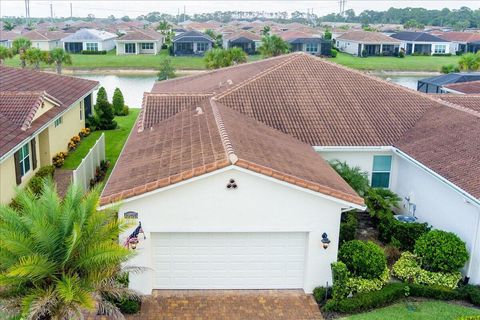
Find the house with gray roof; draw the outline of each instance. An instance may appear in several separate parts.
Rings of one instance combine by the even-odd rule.
[[[400,48],[408,55],[412,54],[415,55],[430,55],[437,54],[435,55],[447,54],[451,53],[450,50],[450,41],[445,40],[431,34],[423,32],[417,32],[405,31],[403,32],[399,32],[391,35],[392,38],[400,40],[402,43]]]
[[[72,53],[79,53],[82,51],[109,51],[115,48],[115,39],[118,37],[115,34],[108,32],[95,29],[80,29],[74,33],[62,39],[65,51]]]
[[[192,30],[180,34],[174,37],[173,41],[172,54],[176,56],[179,55],[199,55],[203,56],[204,53],[212,48],[214,43],[214,40],[205,34],[197,31]]]

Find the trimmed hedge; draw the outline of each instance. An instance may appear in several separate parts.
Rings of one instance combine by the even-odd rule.
[[[416,241],[419,238],[426,233],[430,231],[431,227],[426,223],[407,223],[401,222],[392,217],[387,217],[389,218],[382,219],[378,227],[379,233],[379,239],[384,243],[388,244],[394,242],[399,244],[401,251],[413,251]]]
[[[338,255],[339,260],[343,262],[347,267],[349,272],[355,277],[361,277],[365,279],[374,279],[379,278],[387,267],[385,253],[378,245],[370,241],[366,242],[358,240],[353,240],[343,244],[340,249]]]
[[[88,50],[85,50],[81,51],[81,54],[88,55],[106,55],[107,53],[107,51],[103,50],[98,51]]]

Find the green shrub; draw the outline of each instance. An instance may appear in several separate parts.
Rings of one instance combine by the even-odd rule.
[[[119,116],[123,115],[125,103],[124,105],[124,98],[122,93],[120,89],[117,87],[114,91],[113,97],[112,100],[112,105],[114,112],[115,115]]]
[[[450,64],[446,65],[443,65],[441,68],[441,73],[447,74],[449,73],[456,72],[460,72],[459,66],[454,64]]]
[[[52,165],[49,165],[38,168],[40,169],[36,172],[35,176],[42,177],[40,178],[44,178],[48,177],[53,178],[55,170],[55,167]]]
[[[357,213],[354,211],[348,211],[350,212],[343,213],[342,216],[342,220],[340,224],[340,230],[339,241],[340,245],[347,241],[354,240],[356,232],[358,225]]]
[[[466,285],[462,286],[458,286],[457,291],[462,298],[473,304],[477,306],[480,306],[480,286],[469,285]]]
[[[417,284],[408,284],[409,289],[410,291],[410,295],[414,297],[419,297],[432,299],[443,300],[457,300],[462,298],[460,294],[456,290],[439,285],[433,285],[429,286]]]
[[[370,241],[366,242],[358,240],[353,240],[343,244],[339,251],[338,257],[340,261],[344,262],[349,272],[355,277],[361,277],[365,279],[372,279],[379,278],[387,267],[386,264],[386,258],[383,250],[376,244]]]
[[[90,50],[85,50],[81,51],[81,54],[88,55],[106,55],[107,53],[107,51],[105,50],[96,51]]]
[[[418,239],[415,245],[415,253],[422,258],[421,262],[423,270],[424,269],[435,272],[453,272],[457,271],[464,266],[469,257],[465,242],[461,240],[458,236],[453,233],[440,230],[434,230],[425,234]]]
[[[382,242],[387,244],[392,243],[392,240],[396,242],[401,250],[406,251],[413,251],[415,243],[419,237],[428,232],[432,228],[426,223],[407,223],[399,221],[392,217],[386,217],[378,224],[379,238]]]
[[[392,269],[392,274],[403,281],[416,284],[429,285],[437,285],[453,289],[456,288],[458,283],[461,279],[461,273],[457,271],[448,273],[438,272],[433,272],[422,269],[420,263],[420,259],[415,255],[409,252],[404,252],[401,257],[394,265]]]
[[[401,58],[405,58],[405,52],[401,50],[398,52],[398,57]]]
[[[333,58],[337,57],[338,53],[339,52],[335,49],[331,49],[331,50],[330,54],[332,58]]]
[[[349,295],[349,290],[347,286],[347,282],[349,274],[347,267],[343,262],[339,261],[332,264],[333,285],[332,290],[332,298],[335,300],[339,300],[343,299]]]
[[[393,208],[399,208],[400,197],[396,194],[388,189],[382,188],[369,188],[365,196],[365,203],[371,216],[379,221],[393,217]]]
[[[456,319],[457,320],[480,320],[480,315],[476,315],[472,316],[462,316]]]
[[[325,305],[326,301],[332,297],[332,288],[330,287],[316,287],[313,291],[313,295],[318,305],[319,304],[321,306]]]
[[[117,302],[114,302],[123,314],[135,314],[139,312],[141,307],[141,302],[137,300],[131,299],[123,299]]]
[[[366,279],[359,277],[348,277],[346,285],[347,286],[349,293],[355,294],[360,293],[364,293],[379,290],[389,281],[390,277],[390,273],[388,269],[389,268],[385,268],[382,274],[379,278],[371,279]]]
[[[347,313],[361,312],[384,306],[392,303],[404,297],[405,295],[405,284],[401,283],[392,283],[386,285],[380,290],[356,295],[351,298],[347,298],[340,300],[329,300],[326,304],[324,308],[325,311],[333,311]]]
[[[127,116],[129,113],[129,107],[126,105],[124,105],[122,113],[123,116]]]

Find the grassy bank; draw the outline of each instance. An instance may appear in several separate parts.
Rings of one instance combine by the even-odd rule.
[[[110,161],[111,164],[107,172],[107,177],[109,176],[119,156],[122,149],[140,111],[140,109],[135,109],[131,108],[128,116],[114,118],[118,124],[118,128],[114,130],[101,130],[92,132],[90,135],[82,140],[78,148],[74,151],[69,153],[69,155],[65,160],[63,169],[76,169],[90,149],[95,143],[103,132],[105,132],[105,147],[106,159]]]
[[[438,72],[444,64],[458,64],[459,56],[406,56],[405,58],[391,57],[372,57],[362,58],[343,53],[339,53],[336,58],[332,58],[331,61],[349,67],[360,70],[395,71],[429,71]]]
[[[403,302],[384,308],[378,309],[373,311],[344,318],[346,320],[381,320],[385,319],[408,320],[434,320],[441,319],[450,320],[455,320],[462,316],[480,316],[480,311],[479,309],[467,307],[450,303],[439,301],[426,301],[424,302],[413,302],[407,303]]]
[[[123,55],[117,56],[113,50],[104,55],[91,55],[73,54],[72,57],[73,64],[70,66],[64,66],[64,69],[95,69],[99,68],[118,69],[126,68],[133,69],[158,69],[161,57],[167,56],[168,54],[167,50],[163,50],[157,55]],[[179,70],[201,70],[206,69],[204,58],[202,57],[178,56],[180,57],[171,57],[173,65]],[[15,58],[5,60],[5,65],[12,66],[20,66],[20,61],[17,55]],[[254,61],[260,59],[260,56],[249,56],[249,61]],[[41,68],[51,68],[53,67],[41,63]]]

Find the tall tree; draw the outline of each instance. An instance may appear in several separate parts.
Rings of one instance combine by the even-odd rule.
[[[288,52],[290,48],[290,45],[280,37],[276,35],[272,35],[268,36],[264,36],[262,39],[262,42],[260,47],[259,50],[262,55],[266,57],[269,57],[276,56],[284,54]]]
[[[26,59],[25,54],[26,50],[30,48],[32,44],[30,40],[24,37],[20,37],[15,39],[12,43],[12,49],[14,54],[18,54],[21,62],[21,67],[24,68],[26,67]]]
[[[57,74],[61,74],[62,72],[62,67],[64,64],[67,65],[71,65],[72,63],[72,59],[70,54],[66,52],[61,48],[54,48],[49,52],[47,60],[49,64],[50,64],[54,63],[55,65]]]
[[[11,58],[13,55],[12,50],[3,46],[0,46],[0,65],[2,65],[4,60],[8,59],[6,58]]]
[[[124,106],[125,108],[124,98],[122,93],[120,89],[117,87],[114,91],[114,93],[112,99],[112,105],[114,112],[115,115],[119,116],[124,115]]]
[[[121,266],[131,257],[132,253],[111,239],[116,239],[119,233],[128,227],[124,221],[113,218],[112,211],[97,211],[99,188],[85,194],[75,184],[69,188],[63,201],[57,194],[54,183],[50,180],[45,180],[41,195],[35,195],[27,189],[21,190],[16,198],[17,204],[16,209],[0,204],[0,285],[4,294],[13,299],[23,318],[48,320],[53,319],[82,319],[82,309],[98,309],[117,317],[123,317],[116,306],[106,299],[121,299],[125,297],[139,298],[136,294],[120,285],[115,281]]]
[[[15,28],[15,24],[12,24],[14,23],[8,21],[4,21],[3,24],[3,30],[6,31],[10,31],[14,29]]]

